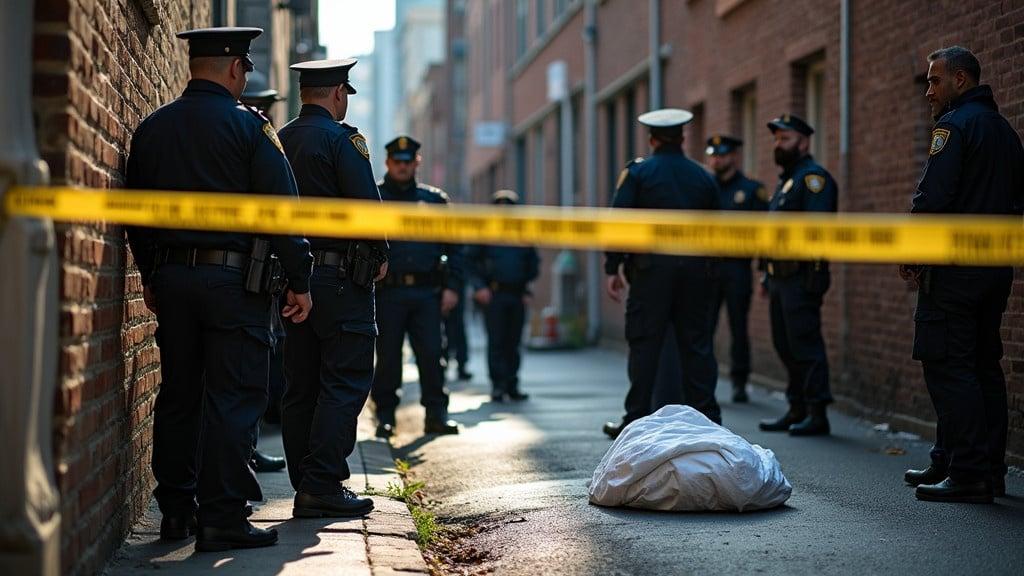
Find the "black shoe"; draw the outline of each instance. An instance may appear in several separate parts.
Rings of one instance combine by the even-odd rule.
[[[617,438],[628,424],[624,423],[606,422],[603,426],[602,431],[613,440]]]
[[[915,494],[917,499],[926,501],[943,502],[984,503],[993,503],[993,490],[988,481],[984,480],[972,482],[959,482],[949,477],[936,484],[928,485],[921,485],[916,488]]]
[[[504,402],[505,398],[505,394],[500,392],[491,392],[491,401],[496,403],[500,403]]]
[[[197,529],[197,522],[195,513],[184,515],[165,515],[162,519],[160,529],[160,538],[167,540],[183,540],[195,534]]]
[[[916,470],[912,469],[905,472],[904,479],[906,483],[911,486],[930,485],[938,484],[947,477],[947,472],[945,468],[939,468],[933,464],[922,470]]]
[[[785,432],[789,430],[792,425],[803,421],[806,417],[806,408],[791,406],[788,412],[780,418],[773,420],[762,420],[759,424],[760,430],[768,432]]]
[[[820,409],[812,409],[811,414],[801,421],[790,426],[788,431],[790,436],[798,436],[802,437],[811,436],[826,436],[830,434],[830,425],[823,407]]]
[[[510,400],[518,402],[527,400],[530,396],[528,394],[517,391],[508,393]]]
[[[200,528],[198,532],[195,547],[196,551],[223,551],[234,549],[254,548],[270,546],[276,544],[278,540],[278,534],[276,529],[264,529],[256,527],[247,521],[232,528],[226,528],[205,526]]]
[[[375,437],[385,439],[393,437],[395,434],[394,424],[388,423],[380,423],[377,427],[375,433]]]
[[[286,467],[286,462],[285,458],[281,457],[270,456],[255,449],[250,464],[254,471],[259,473],[280,471]]]
[[[342,492],[336,494],[314,495],[303,492],[297,492],[294,499],[293,510],[293,516],[297,518],[324,518],[347,517],[358,517],[367,515],[375,508],[372,500],[368,498],[362,498],[347,488],[342,488]]]
[[[457,381],[470,381],[473,377],[472,373],[469,372],[460,367],[457,373]]]
[[[746,403],[750,400],[745,386],[741,387],[734,387],[733,391],[732,400],[735,403]]]
[[[424,426],[424,434],[450,435],[459,434],[460,430],[457,422],[453,420],[427,419]]]

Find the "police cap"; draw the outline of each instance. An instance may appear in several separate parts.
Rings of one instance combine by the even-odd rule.
[[[253,63],[249,56],[251,41],[263,33],[262,28],[248,27],[217,27],[188,30],[178,33],[177,37],[188,41],[190,58],[231,56],[243,58],[251,71],[254,67]]]
[[[743,140],[727,135],[715,134],[707,140],[707,147],[705,151],[708,156],[721,155],[730,153],[743,145]]]
[[[492,196],[492,202],[495,204],[500,204],[504,203],[509,204],[519,204],[519,196],[514,190],[504,189],[495,192]]]
[[[300,72],[299,88],[316,87],[333,87],[345,84],[349,94],[356,94],[356,90],[349,81],[349,70],[358,62],[355,58],[336,60],[315,60],[291,64],[290,69]]]
[[[769,122],[767,125],[773,134],[778,130],[788,130],[795,131],[806,136],[810,136],[814,133],[814,129],[806,122],[802,119],[792,114],[783,114],[783,115]]]
[[[414,161],[421,144],[409,136],[402,135],[389,142],[385,145],[388,157],[400,161]]]
[[[665,129],[681,127],[692,120],[693,116],[691,112],[685,110],[673,108],[666,108],[648,112],[643,114],[637,118],[640,123],[653,129]]]

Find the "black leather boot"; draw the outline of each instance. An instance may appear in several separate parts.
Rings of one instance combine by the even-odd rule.
[[[259,473],[280,471],[286,467],[286,458],[270,456],[255,449],[250,464],[255,472]]]
[[[807,413],[805,405],[798,405],[792,404],[786,414],[779,418],[774,420],[762,420],[759,425],[760,430],[768,432],[784,432],[789,430],[790,426],[800,422],[806,418]]]
[[[602,431],[613,440],[617,438],[628,424],[624,422],[618,423],[612,422],[608,422],[603,425]]]
[[[206,526],[199,528],[195,545],[196,551],[223,551],[234,549],[266,547],[277,543],[278,537],[277,529],[267,529],[257,528],[247,521],[230,528]]]
[[[194,513],[180,514],[165,515],[162,519],[160,529],[160,535],[161,539],[170,540],[183,540],[195,534],[197,529],[197,521]]]
[[[296,493],[293,505],[293,516],[297,518],[317,518],[354,517],[365,516],[375,508],[372,499],[360,497],[347,488],[343,487],[341,492],[336,494],[318,495],[309,494],[301,491]]]
[[[455,420],[429,418],[425,421],[424,430],[424,434],[449,435],[454,435],[459,434],[460,429],[458,424]]]
[[[969,481],[965,482],[955,480],[951,478],[947,478],[937,484],[929,485],[921,485],[916,488],[915,494],[917,499],[926,501],[968,503],[991,503],[993,499],[993,493],[991,485],[987,480]]]
[[[830,434],[830,425],[827,417],[825,405],[819,404],[809,405],[809,412],[806,418],[801,421],[790,426],[789,433],[792,436],[826,436]]]
[[[933,464],[924,469],[918,470],[912,469],[905,472],[904,478],[906,483],[911,486],[929,485],[938,484],[947,477],[947,469],[944,467],[939,467]]]

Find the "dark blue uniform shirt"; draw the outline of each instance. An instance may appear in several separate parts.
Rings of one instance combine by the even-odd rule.
[[[613,208],[687,210],[718,210],[721,206],[718,186],[713,177],[701,166],[685,156],[680,148],[661,146],[651,156],[634,160],[622,171],[613,202]],[[626,254],[609,252],[606,256],[605,271],[608,275],[616,274],[620,264],[625,261]],[[677,257],[657,256],[658,262],[671,258],[677,261],[683,260]],[[689,257],[685,260],[699,260]]]
[[[155,111],[140,124],[133,136],[127,164],[126,184],[128,188],[178,191],[221,192],[297,196],[297,190],[292,171],[268,120],[257,112],[241,104],[221,85],[207,80],[191,80],[181,97]],[[254,235],[240,232],[218,232],[128,227],[128,239],[144,285],[148,285],[157,248],[219,249],[250,253]],[[307,241],[299,236],[270,236],[272,248],[281,260],[291,289],[297,293],[307,292],[312,259]]]
[[[769,197],[762,183],[749,178],[738,169],[731,178],[724,182],[719,181],[721,208],[725,210],[752,211],[767,211]]]
[[[934,127],[928,162],[913,199],[912,213],[935,213],[1020,215],[1024,206],[1024,153],[1019,136],[1007,120],[1000,115],[989,85],[982,85],[971,89],[953,101]]]
[[[540,260],[536,249],[532,247],[517,246],[479,245],[468,247],[467,252],[467,268],[471,273],[471,280],[474,289],[486,287],[493,282],[509,285],[525,285],[537,278],[539,271],[539,264]]]
[[[304,104],[301,109],[299,116],[280,129],[279,136],[295,174],[300,196],[306,196],[377,201],[381,199],[371,168],[365,142],[355,127],[337,122],[325,108],[314,104]],[[333,238],[309,238],[313,250],[346,250],[348,240]],[[374,241],[378,249],[384,251],[388,248],[385,240]]]
[[[442,256],[447,256],[447,270],[445,287],[457,291],[461,290],[463,279],[463,266],[461,250],[455,245],[433,242],[391,241],[389,255],[389,275],[398,275],[411,273],[420,274],[438,271]],[[449,204],[449,199],[446,193],[438,188],[418,183],[414,180],[404,184],[399,184],[386,175],[378,184],[380,195],[383,201],[412,202],[421,202],[431,204]]]
[[[770,210],[774,212],[781,211],[829,212],[837,212],[838,188],[832,176],[821,166],[815,162],[812,156],[807,155],[781,173],[777,188],[770,201]]]

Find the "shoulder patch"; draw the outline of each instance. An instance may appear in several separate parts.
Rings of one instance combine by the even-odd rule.
[[[933,130],[929,154],[930,156],[937,154],[942,151],[949,137],[950,133],[949,129],[937,128]]]
[[[279,150],[283,155],[284,153],[283,146],[277,134],[272,125],[268,122],[265,122],[262,127],[264,133],[267,137]]]
[[[810,192],[817,193],[824,189],[826,182],[825,177],[817,174],[809,174],[804,177],[804,183]]]
[[[756,197],[763,201],[767,203],[770,199],[770,196],[767,191],[767,189],[763,186],[759,186],[756,191]]]
[[[357,132],[349,136],[349,138],[356,150],[368,160],[370,156],[368,147],[365,138]]]

